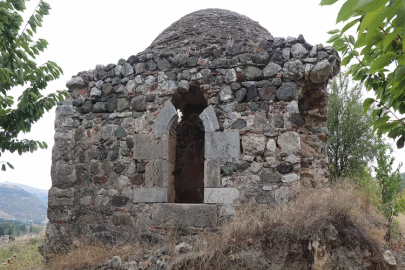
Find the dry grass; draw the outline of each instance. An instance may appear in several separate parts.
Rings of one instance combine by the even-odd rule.
[[[96,266],[106,262],[114,256],[120,256],[124,261],[128,259],[129,256],[135,253],[139,250],[138,246],[134,244],[131,245],[117,246],[110,248],[100,244],[76,241],[75,242],[78,246],[71,249],[69,253],[56,255],[50,261],[46,263],[44,258],[39,253],[38,248],[45,240],[44,234],[40,235],[34,236],[26,236],[20,237],[14,242],[8,244],[3,247],[0,247],[0,269],[15,270],[27,269],[38,270],[56,269],[60,270],[75,269],[83,269]]]
[[[237,210],[234,220],[224,224],[217,233],[208,233],[195,236],[196,241],[192,243],[193,251],[182,257],[175,258],[174,247],[179,241],[181,237],[175,231],[167,233],[165,247],[171,252],[174,269],[224,269],[223,262],[238,260],[238,256],[244,252],[250,256],[254,253],[254,249],[260,249],[263,241],[271,241],[276,244],[286,242],[297,243],[320,236],[321,237],[327,227],[333,225],[339,232],[339,236],[344,243],[364,243],[372,253],[376,249],[376,245],[384,243],[385,228],[386,222],[383,216],[366,201],[356,190],[353,186],[346,184],[335,186],[329,189],[302,189],[299,195],[289,203],[275,207],[247,206]],[[83,269],[100,265],[114,256],[120,256],[123,261],[128,261],[137,251],[158,249],[158,247],[140,246],[136,244],[120,246],[110,248],[100,244],[92,244],[82,241],[76,240],[76,245],[69,253],[57,255],[45,264],[44,260],[39,254],[37,250],[38,245],[43,242],[43,237],[38,240],[28,239],[24,242],[20,241],[9,245],[6,251],[0,249],[0,263],[15,253],[19,254],[13,264],[1,269]],[[405,216],[399,216],[399,230],[405,230]]]
[[[38,246],[42,244],[44,240],[44,234],[40,234],[42,235],[25,236],[17,238],[15,242],[9,243],[2,247],[0,247],[0,269],[14,270],[29,269],[41,269],[45,261],[38,251]]]
[[[328,189],[303,189],[296,199],[287,204],[281,205],[274,208],[265,208],[258,206],[246,207],[238,211],[233,221],[226,224],[221,228],[219,233],[213,236],[205,236],[195,247],[195,256],[187,260],[180,269],[209,269],[214,266],[221,268],[218,264],[221,260],[231,260],[235,258],[234,251],[240,251],[247,250],[265,239],[277,243],[291,242],[296,243],[321,236],[329,225],[333,225],[339,232],[339,236],[344,238],[343,241],[350,243],[358,242],[366,244],[373,251],[377,250],[376,245],[384,242],[386,220],[378,211],[368,204],[351,184],[341,184]]]
[[[73,269],[84,269],[89,267],[93,267],[107,262],[111,258],[115,256],[120,256],[123,261],[127,261],[129,257],[136,253],[140,249],[138,245],[134,244],[129,244],[118,246],[110,247],[100,244],[76,240],[75,242],[77,246],[72,248],[69,252],[65,254],[61,254],[57,255],[50,260],[44,267],[44,269],[58,269],[62,270]]]
[[[395,219],[398,223],[398,230],[400,234],[401,232],[402,236],[405,236],[405,214],[399,213],[399,214]]]

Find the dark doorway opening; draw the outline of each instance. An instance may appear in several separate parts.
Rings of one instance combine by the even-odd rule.
[[[173,124],[176,128],[176,151],[175,164],[173,173],[174,179],[175,203],[203,203],[204,197],[204,140],[205,134],[203,124],[199,116],[206,107],[206,102],[199,88],[194,86],[187,93],[183,93],[180,98],[174,101],[174,106],[182,112],[182,121]]]

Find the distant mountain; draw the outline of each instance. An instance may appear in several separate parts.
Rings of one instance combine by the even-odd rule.
[[[47,204],[48,202],[48,190],[35,188],[30,186],[24,185],[25,184],[14,183],[6,181],[1,183],[0,184],[10,184],[16,186],[17,186],[32,194],[33,194],[39,199]]]
[[[13,218],[21,220],[31,220],[40,222],[45,220],[47,215],[47,204],[39,199],[34,195],[19,187],[13,184],[4,182],[0,184],[0,217],[5,219],[9,219]]]

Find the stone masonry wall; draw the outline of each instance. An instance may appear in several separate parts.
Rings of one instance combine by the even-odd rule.
[[[225,10],[203,10],[186,16],[168,28],[143,52],[107,65],[97,65],[94,70],[80,72],[66,83],[72,98],[57,106],[55,125],[55,144],[52,157],[52,187],[49,194],[47,241],[40,249],[43,254],[66,250],[74,237],[92,237],[114,243],[131,239],[159,239],[155,231],[162,226],[175,226],[181,223],[194,228],[215,228],[223,219],[233,214],[235,205],[253,203],[272,205],[287,202],[303,184],[318,187],[326,185],[328,176],[325,146],[327,140],[326,119],[326,82],[340,71],[340,58],[333,48],[307,44],[302,34],[298,37],[274,38],[263,28],[246,17]],[[176,102],[191,89],[201,91],[207,106],[200,115],[205,131],[204,195],[203,204],[175,204],[174,176],[176,135],[173,127],[177,122]],[[195,20],[201,24],[200,29],[192,25]]]

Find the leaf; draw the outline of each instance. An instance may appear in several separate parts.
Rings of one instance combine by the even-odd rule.
[[[333,29],[335,30],[331,30],[326,33],[330,34],[335,34],[340,32],[340,30],[338,29]]]
[[[397,144],[396,142],[398,148],[400,149],[404,147],[405,140],[405,136],[403,134],[401,137],[397,142]]]
[[[366,98],[368,99],[364,100],[363,105],[364,113],[366,113],[374,102],[375,102],[375,99],[373,98]]]
[[[405,66],[398,66],[396,69],[394,75],[395,73],[395,78],[397,81],[401,81],[404,78],[405,74]]]
[[[403,29],[403,27],[398,27],[394,29],[394,31],[386,35],[386,36],[383,42],[383,49],[385,50],[393,41],[397,39],[398,35]]]
[[[342,34],[345,32],[358,22],[359,22],[360,19],[356,19],[348,23],[342,28],[341,33]]]
[[[343,5],[340,10],[337,17],[336,23],[340,23],[339,22],[348,20],[353,14],[359,1],[360,0],[347,0]]]
[[[387,122],[383,127],[382,129],[381,127],[381,131],[384,133],[387,132],[392,129],[396,127],[397,125],[398,127],[399,122],[397,121],[393,121],[391,122]]]
[[[9,168],[14,169],[14,166],[8,162],[5,163],[7,164]]]
[[[402,27],[404,26],[405,18],[405,8],[400,8],[398,12],[397,13],[396,19],[394,20],[393,25],[396,27]]]
[[[331,5],[338,1],[339,0],[322,0],[320,4],[321,6],[326,5]]]
[[[325,42],[330,43],[331,43],[335,41],[341,37],[339,36],[341,35],[338,34],[334,35],[331,37]]]
[[[345,39],[341,38],[338,39],[333,42],[332,47],[336,48],[342,46],[344,43],[345,45]]]
[[[368,55],[370,52],[372,48],[372,44],[370,44],[366,46],[362,49],[361,54],[362,55]]]
[[[389,0],[360,0],[357,6],[360,11],[367,12],[371,12],[376,10],[380,8],[385,5],[388,1]]]
[[[367,27],[375,20],[375,19],[380,13],[380,9],[378,10],[373,11],[375,12],[370,12],[366,13],[361,22],[359,27],[358,32],[359,35],[363,34],[363,33],[367,28],[367,32],[368,32],[373,29]]]
[[[349,35],[349,42],[353,45],[355,45],[355,40],[353,36],[351,35]]]
[[[389,65],[393,59],[394,59],[398,56],[396,53],[390,52],[386,52],[388,53],[383,54],[378,58],[372,62],[370,69],[370,74],[372,74],[383,69],[385,67]]]
[[[6,167],[5,164],[2,164],[1,170],[4,171],[6,171]]]
[[[37,143],[40,148],[40,149],[44,149],[44,147],[41,142],[38,141]]]
[[[342,67],[343,66],[346,66],[348,63],[349,65],[349,63],[353,57],[353,54],[350,54],[344,58],[343,59],[341,62]]]
[[[399,127],[395,127],[397,128],[393,128],[388,134],[388,137],[391,138],[395,138],[400,134],[400,130]]]
[[[382,30],[384,26],[383,22],[386,18],[389,8],[387,7],[383,7],[381,8],[376,10],[375,12],[379,13],[375,16],[373,20],[369,25],[367,29],[367,36],[366,40],[368,41],[372,39],[372,38],[376,32],[385,32]],[[386,38],[386,36],[383,37]]]
[[[366,34],[362,33],[364,34],[358,35],[358,37],[356,43],[354,46],[354,48],[360,48],[366,45],[367,45],[366,42]]]

